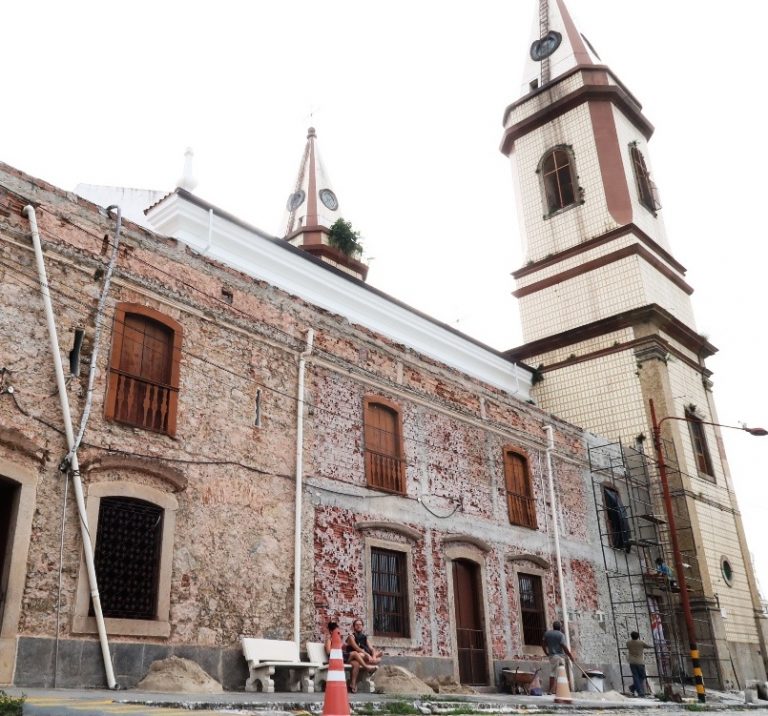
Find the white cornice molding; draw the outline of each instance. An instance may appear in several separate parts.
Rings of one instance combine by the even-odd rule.
[[[175,193],[168,196],[147,211],[147,217],[156,231],[180,240],[201,253],[329,311],[405,345],[427,356],[496,387],[525,401],[530,399],[531,376],[528,371],[514,364],[487,348],[356,282],[343,277],[300,254],[278,239],[270,239],[256,229],[251,229]]]

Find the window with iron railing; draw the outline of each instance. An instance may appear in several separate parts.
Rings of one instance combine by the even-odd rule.
[[[542,581],[540,576],[522,573],[518,573],[519,595],[522,628],[523,644],[530,646],[538,646],[542,644],[544,632],[546,631],[546,616],[544,606],[542,588]]]
[[[366,397],[364,403],[365,468],[367,484],[371,487],[401,494],[405,494],[405,464],[402,447],[402,423],[399,408],[392,402],[380,397]]]
[[[408,613],[407,574],[406,576],[407,554],[401,551],[371,548],[371,586],[373,602],[373,623],[374,635],[378,636],[400,638],[408,638],[410,633]]]
[[[155,310],[138,304],[119,304],[115,312],[113,340],[105,414],[106,418],[137,427],[170,435],[175,435],[179,379],[180,350],[182,330],[180,324]]]
[[[517,525],[533,529],[537,529],[536,509],[530,474],[528,468],[528,461],[524,456],[515,451],[504,449],[504,463],[505,483],[509,520],[511,524]]]

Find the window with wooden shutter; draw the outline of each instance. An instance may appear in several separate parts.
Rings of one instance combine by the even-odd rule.
[[[155,310],[142,305],[123,303],[116,308],[105,417],[109,419],[137,427],[171,435],[175,435],[182,329],[179,323]]]
[[[392,402],[380,397],[365,397],[364,404],[365,470],[367,483],[371,487],[401,494],[405,494],[405,476],[402,443],[402,423],[399,407]]]
[[[685,416],[688,425],[698,473],[711,479],[714,475],[713,467],[702,420],[695,415],[692,411],[686,409]]]
[[[540,646],[543,640],[543,636],[546,629],[546,618],[543,599],[541,577],[537,575],[518,573],[519,594],[523,639],[523,644],[531,646]]]
[[[643,155],[634,143],[630,147],[631,159],[635,175],[640,203],[652,212],[658,211],[661,207],[656,186],[652,180]]]
[[[527,527],[533,529],[537,528],[536,512],[531,479],[526,458],[518,452],[506,449],[504,453],[504,464],[505,482],[509,519],[511,524]]]

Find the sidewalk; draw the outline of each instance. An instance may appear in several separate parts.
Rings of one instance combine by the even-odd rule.
[[[436,694],[429,697],[375,694],[350,694],[349,699],[352,712],[387,711],[386,704],[396,702],[409,705],[422,714],[442,714],[454,712],[458,709],[487,714],[499,714],[542,709],[546,711],[561,710],[598,711],[611,710],[634,711],[645,709],[681,711],[685,709],[685,704],[663,703],[653,699],[627,698],[613,692],[598,694],[587,692],[573,693],[573,704],[555,704],[553,696],[529,696],[488,693],[469,695]],[[322,711],[324,694],[282,693],[267,694],[261,693],[227,692],[220,694],[159,693],[129,690],[123,691],[51,689],[24,689],[12,687],[4,689],[9,695],[27,697],[31,699],[72,699],[83,702],[112,700],[116,703],[145,705],[153,707],[245,711],[291,712],[302,711],[316,714]],[[740,701],[736,694],[711,694],[706,710],[721,710],[743,706],[743,696]],[[768,701],[750,708],[768,708]]]

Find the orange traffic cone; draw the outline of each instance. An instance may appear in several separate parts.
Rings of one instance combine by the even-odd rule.
[[[350,716],[350,710],[348,698],[340,632],[337,627],[331,635],[331,647],[327,675],[322,716]]]
[[[572,701],[568,678],[565,665],[561,663],[557,669],[555,696],[554,703],[570,704]]]

